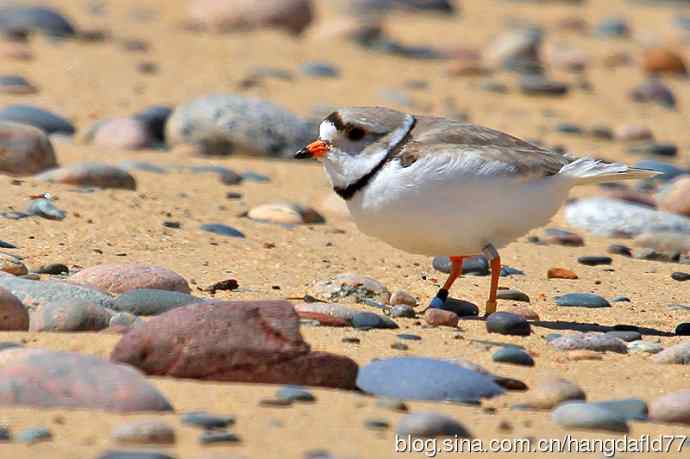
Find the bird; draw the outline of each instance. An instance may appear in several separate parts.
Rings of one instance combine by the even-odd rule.
[[[405,252],[430,256],[448,256],[451,264],[450,275],[428,305],[432,308],[443,308],[453,284],[462,273],[463,260],[483,254],[489,262],[491,273],[490,289],[485,308],[485,317],[496,312],[498,283],[501,270],[499,250],[535,228],[545,225],[568,198],[569,192],[573,187],[621,180],[653,177],[657,172],[586,157],[577,158],[539,146],[508,134],[490,128],[440,117],[414,115],[383,107],[346,107],[333,112],[319,124],[319,138],[294,154],[296,159],[315,158],[321,161],[335,193],[345,200],[351,215],[359,230]]]

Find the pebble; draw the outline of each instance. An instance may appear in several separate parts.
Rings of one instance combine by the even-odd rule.
[[[50,199],[36,199],[31,201],[31,203],[26,211],[27,214],[41,217],[46,219],[59,221],[64,219],[66,215],[65,211],[56,207]]]
[[[433,308],[429,308],[425,313],[424,317],[427,324],[433,326],[445,326],[452,327],[456,328],[458,326],[459,316],[454,312],[441,309]]]
[[[690,364],[690,342],[683,342],[669,347],[658,353],[653,358],[653,362],[660,364],[680,364],[685,365]]]
[[[92,134],[88,136],[88,140],[97,146],[120,149],[131,150],[138,150],[147,148],[152,145],[153,140],[147,127],[143,122],[137,119],[133,118],[122,117],[101,121],[93,128]]]
[[[626,419],[616,412],[595,404],[580,402],[571,402],[557,407],[552,414],[553,421],[563,427],[568,428],[609,431],[614,432],[628,432],[629,428],[627,424]]]
[[[233,443],[237,443],[241,441],[239,437],[235,434],[230,432],[218,431],[208,431],[208,430],[201,433],[199,437],[199,442],[204,445],[215,444]]]
[[[556,304],[560,306],[569,307],[580,307],[595,308],[610,307],[610,303],[604,298],[599,295],[588,293],[571,293],[556,297]]]
[[[40,305],[30,312],[30,331],[39,332],[66,332],[89,331],[98,331],[108,328],[112,314],[109,309],[105,309],[97,304],[76,300],[63,300]]]
[[[50,140],[44,132],[32,126],[10,122],[0,122],[0,149],[2,153],[0,157],[0,172],[18,176],[24,176],[39,173],[57,166],[56,156]]]
[[[627,346],[624,341],[616,337],[602,333],[597,333],[592,332],[588,333],[578,333],[562,336],[551,341],[550,344],[558,349],[567,351],[579,349],[601,352],[606,352],[627,353]]]
[[[230,226],[224,224],[212,223],[207,224],[202,224],[200,227],[201,230],[209,232],[215,234],[223,236],[239,238],[245,238],[245,235],[240,231]]]
[[[35,444],[36,443],[46,441],[50,441],[54,438],[51,432],[48,428],[40,427],[32,428],[25,429],[17,433],[15,437],[15,441],[19,443]]]
[[[639,331],[627,330],[612,330],[606,332],[607,335],[615,337],[627,342],[637,341],[642,339],[642,335]]]
[[[654,103],[668,109],[675,109],[677,104],[675,96],[671,89],[658,79],[653,78],[644,82],[636,87],[629,93],[629,97],[635,102],[642,103]]]
[[[396,431],[397,437],[426,438],[444,437],[465,438],[472,438],[471,433],[461,424],[454,419],[446,415],[433,412],[417,412],[406,415],[400,419]]]
[[[390,423],[383,419],[366,419],[364,425],[366,429],[377,431],[384,431],[390,429]]]
[[[630,35],[630,30],[626,21],[620,18],[611,17],[603,20],[595,26],[594,35],[604,38],[624,38]]]
[[[113,439],[119,443],[134,444],[174,444],[176,440],[175,430],[164,422],[156,420],[146,420],[133,422],[121,425],[115,428],[112,433]]]
[[[528,75],[521,78],[520,83],[520,89],[525,95],[548,96],[563,96],[567,94],[569,89],[567,84],[555,81],[549,80],[541,76]]]
[[[390,311],[390,316],[394,318],[415,318],[416,314],[415,310],[411,306],[404,304],[399,304],[392,307]]]
[[[89,187],[136,190],[136,181],[134,177],[125,170],[118,167],[102,163],[90,162],[84,163],[76,163],[63,167],[46,171],[33,177],[39,180],[68,184],[83,187]]]
[[[361,368],[357,377],[357,387],[367,393],[381,397],[405,400],[450,400],[458,402],[476,402],[483,398],[490,398],[501,394],[505,391],[497,384],[492,377],[464,367],[450,361],[418,357],[395,357],[384,359],[376,360]]]
[[[690,323],[682,323],[678,325],[677,325],[675,330],[675,334],[678,336],[690,336]]]
[[[74,134],[76,130],[71,122],[60,116],[36,107],[25,105],[17,105],[8,105],[0,111],[0,121],[19,123],[32,126],[41,130],[48,134],[61,134],[70,135]]]
[[[607,126],[603,125],[596,125],[591,127],[590,131],[590,135],[595,139],[602,140],[610,140],[614,139],[615,135],[613,130]]]
[[[690,217],[690,177],[680,177],[663,189],[656,196],[656,201],[660,210],[674,213]]]
[[[184,424],[208,430],[211,429],[223,429],[235,424],[235,417],[231,416],[224,416],[214,415],[204,412],[189,412],[191,413],[186,413],[181,416],[181,422]]]
[[[602,357],[600,353],[595,351],[591,351],[586,349],[579,349],[577,350],[567,351],[565,360],[572,361],[597,360],[602,360]],[[562,361],[563,359],[557,357],[557,361]]]
[[[579,234],[569,231],[557,228],[545,228],[543,240],[547,243],[574,247],[579,247],[584,246],[584,239]]]
[[[49,263],[51,264],[42,265],[37,268],[33,270],[33,272],[39,274],[58,275],[69,274],[69,268],[65,265],[61,263]]]
[[[166,123],[166,139],[171,146],[182,144],[194,145],[205,154],[220,154],[241,153],[253,155],[273,157],[289,157],[313,140],[314,134],[310,124],[284,109],[268,101],[231,94],[211,94],[177,106]]]
[[[199,166],[192,166],[187,169],[195,174],[206,173],[213,173],[218,175],[222,183],[228,185],[235,185],[240,184],[244,180],[242,176],[231,169],[222,166],[212,165],[203,165]]]
[[[308,224],[315,224],[324,223],[325,219],[318,212],[313,209],[304,207],[298,204],[292,203],[271,203],[257,206],[251,209],[247,214],[248,218],[258,221],[265,222],[289,225]]]
[[[638,141],[650,141],[654,139],[654,135],[650,128],[644,125],[634,124],[624,124],[619,126],[615,129],[614,134],[616,140],[625,142]]]
[[[577,385],[570,381],[560,378],[548,377],[540,380],[536,383],[532,390],[528,392],[526,406],[535,409],[551,409],[566,401],[585,400],[586,398],[585,392]]]
[[[311,303],[300,303],[293,305],[300,317],[309,317],[309,314],[319,314],[343,320],[347,323],[350,324],[354,316],[360,312],[360,310],[335,303],[328,303],[315,302]]]
[[[314,77],[323,78],[336,78],[340,77],[341,72],[337,67],[332,64],[325,62],[315,61],[307,62],[301,65],[300,69],[305,75]]]
[[[193,296],[188,294],[175,291],[146,288],[135,288],[127,291],[118,296],[114,301],[112,308],[116,311],[124,311],[139,316],[148,316],[161,314],[175,308],[190,304],[204,302],[203,298]]]
[[[648,417],[648,408],[647,403],[642,400],[634,398],[626,398],[628,399],[610,400],[590,403],[593,405],[598,406],[613,411],[627,421],[646,421]]]
[[[539,321],[540,317],[537,312],[528,307],[524,305],[512,305],[502,308],[503,311],[517,315],[529,321]]]
[[[109,328],[120,327],[124,327],[127,329],[140,324],[144,321],[135,315],[127,312],[118,312],[113,314],[109,322]]]
[[[628,343],[628,352],[640,352],[653,354],[657,354],[663,350],[663,346],[657,343],[646,341],[639,340]]]
[[[681,391],[670,393],[652,400],[649,405],[649,419],[654,422],[681,424],[690,425],[690,390],[681,390]]]
[[[14,249],[18,248],[14,244],[1,240],[0,240],[0,248],[9,249]]]
[[[389,304],[394,306],[397,305],[406,305],[414,307],[418,304],[417,300],[414,296],[407,292],[403,290],[397,290],[390,296]]]
[[[678,148],[675,144],[667,143],[662,143],[648,142],[650,143],[637,144],[629,147],[626,151],[631,154],[652,156],[673,157],[677,156]]]
[[[334,302],[359,303],[363,303],[367,300],[373,300],[382,304],[388,304],[390,299],[390,293],[386,287],[380,282],[370,277],[361,275],[354,273],[342,273],[329,280],[316,282],[311,290],[314,297],[323,299]]]
[[[99,455],[97,459],[174,459],[173,457],[166,454],[153,451],[107,451],[100,455]]]
[[[505,346],[498,349],[492,356],[492,361],[503,363],[508,363],[516,365],[533,367],[535,363],[532,357],[526,352],[518,348],[511,346]]]
[[[642,55],[642,67],[645,72],[653,75],[660,74],[683,75],[687,75],[688,71],[685,61],[681,55],[672,50],[664,48],[649,48],[644,51]]]
[[[452,298],[448,298],[444,304],[442,305],[440,309],[453,312],[460,317],[464,317],[479,316],[479,308],[474,304],[470,302],[464,300],[460,300]]]
[[[117,294],[136,289],[154,289],[174,291],[185,293],[189,293],[190,289],[186,280],[176,273],[163,267],[131,263],[133,264],[101,264],[84,269],[69,277],[69,282],[92,286],[112,294]]]
[[[65,282],[47,281],[38,282],[19,278],[11,276],[0,276],[0,286],[10,292],[20,300],[27,308],[32,309],[39,305],[56,302],[67,301],[78,301],[91,302],[105,308],[110,308],[114,302],[111,297],[98,290],[92,288],[71,284]]]
[[[150,137],[157,142],[165,143],[165,127],[168,119],[172,113],[172,107],[156,105],[155,106],[151,106],[133,115],[133,118],[143,123],[147,130]]]
[[[215,0],[192,0],[188,6],[189,17],[193,23],[205,29],[218,33],[257,29],[262,28],[283,30],[295,35],[299,35],[311,24],[315,14],[314,7],[310,0],[265,0],[258,3],[252,0],[236,0],[232,2],[219,2]]]
[[[547,270],[547,279],[569,279],[573,280],[578,278],[577,274],[574,272],[565,268],[554,267]]]
[[[495,38],[483,52],[483,57],[489,65],[514,70],[527,70],[540,66],[540,60],[541,48],[543,40],[543,33],[539,28],[533,27],[516,27],[504,31]]]
[[[0,398],[5,406],[24,406],[36,408],[52,408],[91,409],[124,413],[147,411],[172,411],[172,406],[154,386],[150,384],[142,374],[127,366],[120,365],[97,357],[70,352],[55,352],[41,349],[15,348],[2,350],[3,363],[0,369],[0,379],[5,382],[0,388]],[[35,381],[50,381],[50,384],[35,384]],[[112,393],[116,389],[117,397]]]
[[[522,316],[506,312],[500,311],[492,314],[486,319],[486,328],[489,333],[498,333],[508,335],[515,335],[526,336],[531,333],[531,328],[528,322]]]
[[[22,276],[28,274],[28,269],[24,263],[23,263],[21,258],[10,254],[0,252],[0,272],[11,274],[15,276]]]
[[[669,231],[655,231],[640,234],[634,238],[635,244],[662,252],[668,253],[677,252],[681,252],[679,253],[690,251],[690,237],[686,234]]]
[[[269,183],[271,180],[269,176],[265,175],[252,171],[245,171],[240,174],[242,179],[249,182],[262,183]]]
[[[366,14],[378,13],[385,14],[389,14],[399,10],[410,13],[432,13],[453,14],[457,12],[457,8],[452,0],[354,0],[350,2],[353,9],[358,12]]]
[[[0,331],[27,331],[29,328],[29,314],[27,309],[17,297],[4,288],[0,288],[0,319]]]
[[[608,265],[612,264],[612,258],[607,256],[582,256],[577,259],[578,263],[589,266]]]
[[[390,348],[396,350],[402,351],[406,351],[409,350],[409,346],[407,344],[400,342],[396,342],[392,344],[391,344]]]
[[[377,397],[376,402],[377,407],[393,411],[400,412],[405,412],[409,411],[407,404],[403,401],[398,399],[383,397]]]
[[[27,6],[11,5],[3,8],[0,12],[0,29],[5,33],[27,35],[34,32],[41,33],[53,38],[65,38],[74,36],[76,33],[76,29],[67,18],[55,9],[43,6]]]
[[[303,387],[299,386],[284,386],[279,389],[276,393],[276,398],[280,400],[285,400],[303,402],[313,402],[317,399],[310,391]]]
[[[611,244],[610,246],[609,244],[607,251],[608,253],[630,257],[632,256],[632,250],[628,247],[624,245],[618,244]]]
[[[571,123],[559,123],[555,129],[558,132],[568,134],[577,134],[579,135],[583,133],[583,129],[579,125]]]
[[[481,256],[468,257],[463,262],[463,275],[473,274],[474,275],[484,276],[490,274],[490,269],[488,261],[485,257],[480,255]],[[432,265],[435,270],[448,274],[451,270],[451,263],[449,258],[445,256],[433,257]]]
[[[529,303],[530,299],[528,295],[523,292],[513,289],[499,289],[497,292],[497,299],[505,300],[509,300],[521,302],[525,302]]]
[[[352,326],[357,329],[367,330],[374,329],[395,329],[399,328],[395,322],[386,317],[370,312],[359,312],[352,317]]]

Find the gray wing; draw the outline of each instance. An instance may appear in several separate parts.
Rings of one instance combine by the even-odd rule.
[[[424,156],[440,154],[463,155],[473,155],[473,163],[485,164],[491,169],[493,174],[521,176],[525,178],[550,176],[558,173],[563,166],[573,161],[573,159],[559,153],[542,148],[513,136],[489,128],[438,118],[420,118],[411,138],[398,152],[402,165],[408,165]]]

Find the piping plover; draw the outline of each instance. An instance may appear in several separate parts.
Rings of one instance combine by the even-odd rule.
[[[441,307],[447,299],[449,289],[461,273],[464,258],[482,253],[491,262],[491,286],[486,308],[487,315],[496,311],[496,296],[501,266],[498,250],[533,229],[547,223],[565,201],[571,187],[625,179],[634,179],[655,176],[656,172],[588,158],[574,158],[542,148],[507,134],[484,127],[441,118],[418,116],[380,107],[354,107],[341,109],[329,115],[320,125],[319,139],[296,153],[295,158],[320,158],[336,193],[345,199],[352,216],[360,230],[406,252],[431,256],[448,255],[452,263],[450,275],[431,303],[430,307]]]

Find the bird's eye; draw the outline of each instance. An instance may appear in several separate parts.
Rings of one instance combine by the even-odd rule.
[[[347,131],[347,135],[348,139],[352,141],[356,141],[360,140],[364,137],[366,133],[365,130],[359,127],[353,127]]]

